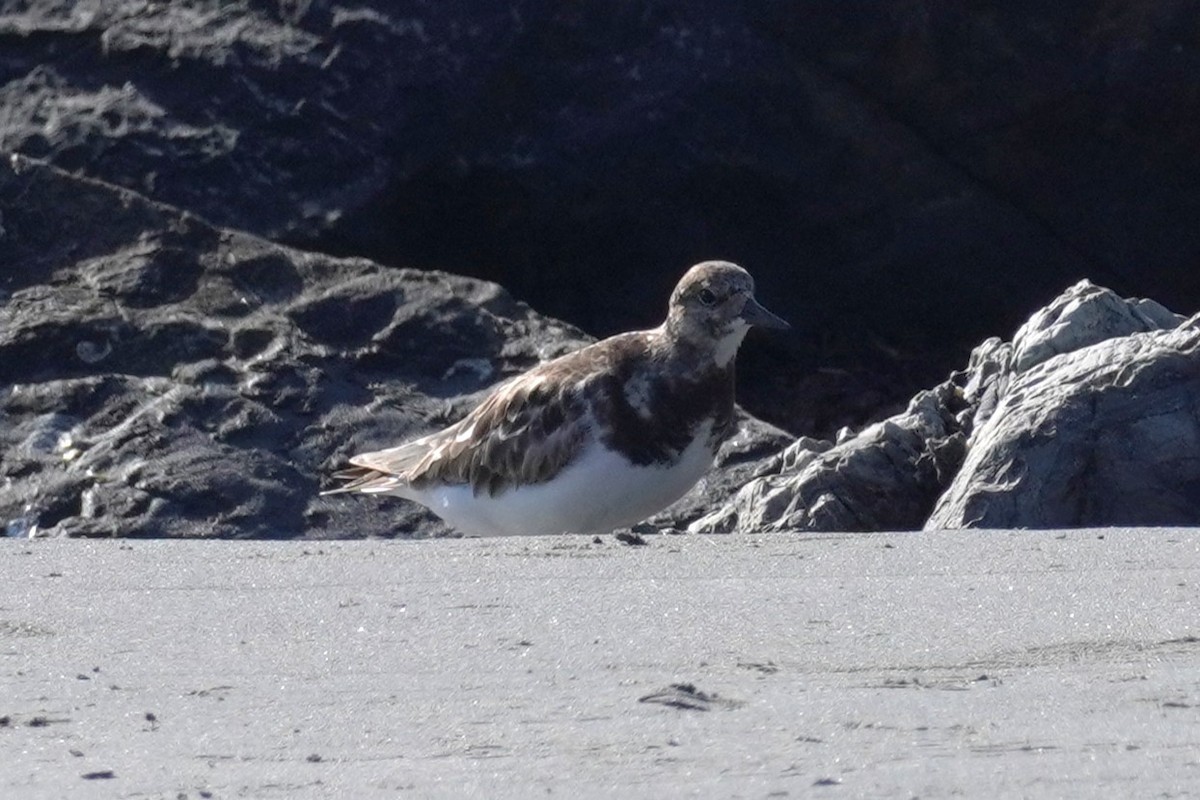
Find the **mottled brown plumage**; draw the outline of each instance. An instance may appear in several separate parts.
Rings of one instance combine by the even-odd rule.
[[[412,487],[420,488],[436,482],[470,485],[476,493],[496,495],[511,487],[546,482],[572,461],[584,437],[599,423],[603,443],[641,465],[667,461],[685,448],[701,419],[713,418],[712,443],[714,447],[734,432],[733,362],[721,369],[712,365],[663,376],[660,369],[673,361],[671,352],[652,353],[656,341],[636,334],[627,334],[587,347],[541,365],[499,387],[462,420],[438,432],[395,448],[355,456],[350,460],[356,469],[343,471],[336,476],[352,480],[340,490],[355,491],[370,486],[373,478],[404,474]],[[643,381],[649,389],[645,411],[636,410],[623,389],[632,381]]]
[[[352,468],[335,475],[349,482],[334,491],[392,493],[422,502],[444,516],[453,517],[459,506],[481,503],[477,511],[494,528],[486,503],[521,488],[548,485],[597,447],[616,454],[632,469],[647,468],[647,474],[669,473],[698,442],[710,461],[720,443],[734,432],[734,355],[749,325],[787,326],[753,301],[753,281],[743,269],[726,262],[707,262],[690,269],[673,292],[666,322],[652,330],[617,335],[536,367],[498,387],[461,421],[439,431],[391,449],[352,456]],[[472,502],[438,492],[451,487],[469,487]],[[604,493],[603,474],[594,491]]]

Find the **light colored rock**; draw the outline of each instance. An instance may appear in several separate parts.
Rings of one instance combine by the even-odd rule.
[[[959,391],[948,383],[915,396],[904,413],[875,424],[835,445],[800,438],[776,460],[776,472],[751,480],[725,505],[688,526],[691,532],[736,532],[784,530],[865,531],[919,528],[940,489],[950,478],[962,457],[963,438],[953,411]]]
[[[1155,330],[1111,338],[1048,359],[1012,376],[987,420],[973,434],[963,466],[926,523],[926,529],[976,527],[1043,527],[1128,524],[1193,525],[1200,521],[1200,315],[1172,330]]]
[[[1058,354],[1076,351],[1083,347],[1113,338],[1140,332],[1175,328],[1183,319],[1152,300],[1136,299],[1123,299],[1109,289],[1097,286],[1086,280],[1081,280],[1060,295],[1046,307],[1036,312],[1017,331],[1013,340],[1013,371],[1023,372]]]
[[[1200,316],[1187,321],[1151,300],[1124,299],[1107,289],[1081,280],[1030,317],[1009,342],[990,337],[975,348],[965,369],[931,391],[921,392],[903,413],[858,432],[840,435],[836,443],[800,439],[771,461],[725,505],[694,522],[689,529],[696,532],[779,530],[872,531],[891,529],[989,527],[1065,527],[1120,524],[1179,525],[1200,523]]]

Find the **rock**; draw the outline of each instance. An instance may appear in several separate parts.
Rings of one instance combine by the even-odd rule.
[[[409,502],[318,497],[321,478],[352,452],[377,448],[450,421],[467,410],[487,386],[589,340],[579,330],[533,312],[495,284],[441,273],[386,269],[370,261],[314,255],[219,227],[131,192],[15,155],[0,166],[0,259],[8,268],[0,279],[0,517],[7,535],[288,537],[435,535],[447,532],[438,520]],[[1035,527],[1116,524],[1193,524],[1200,515],[1200,316],[1187,320],[1148,300],[1128,300],[1083,280],[1032,316],[1009,342],[989,338],[973,351],[966,369],[913,399],[903,412],[831,442],[791,436],[747,415],[702,485],[650,523],[695,531],[916,529],[923,527]]]
[[[963,466],[937,504],[925,528],[1043,528],[1113,525],[1196,525],[1200,515],[1200,315],[1181,323],[1171,314],[1143,315],[1144,301],[1121,301],[1116,307],[1113,294],[1081,283],[1054,303],[1072,310],[1078,335],[1058,330],[1053,338],[1064,348],[1045,361],[1014,359],[1009,371],[996,376],[1000,386],[994,406],[980,416]],[[1014,354],[1038,352],[1044,340],[1036,324],[1023,328],[1014,342]],[[1074,304],[1081,294],[1104,299],[1091,307]]]
[[[446,527],[419,506],[392,498],[318,497],[322,481],[353,452],[376,449],[447,423],[468,410],[487,386],[590,341],[574,327],[538,314],[493,283],[436,272],[388,269],[363,259],[342,259],[294,250],[247,234],[216,228],[194,216],[98,181],[76,177],[40,162],[16,156],[0,164],[0,208],[4,209],[0,281],[0,523],[10,536],[50,535],[124,537],[346,537],[443,535]],[[783,433],[745,416],[743,432],[724,447],[712,478],[657,521],[679,528],[728,495],[756,458],[788,440]]]
[[[812,531],[867,531],[915,529],[921,527],[934,501],[963,458],[964,437],[953,413],[958,404],[955,387],[947,382],[933,391],[919,393],[904,413],[875,424],[837,444],[801,439],[790,446],[762,474],[745,484],[728,504],[691,523],[688,530],[699,533],[807,530]]]
[[[1151,300],[1124,300],[1111,291],[1083,280],[1067,290],[1046,307],[1035,313],[1016,333],[1013,340],[1012,372],[1024,372],[1058,354],[1071,352],[1098,342],[1135,333],[1175,328],[1184,319]]]
[[[1200,346],[1200,315],[1187,320],[1150,300],[1126,299],[1084,280],[1071,287],[1022,325],[1010,343],[991,337],[973,351],[966,368],[932,390],[918,394],[903,413],[832,442],[799,439],[772,460],[727,503],[694,522],[689,529],[698,532],[778,530],[869,531],[981,527],[1000,528],[1123,525],[1194,525],[1200,518]]]
[[[0,146],[125,187],[212,221],[293,245],[405,267],[437,268],[494,280],[537,307],[601,335],[652,321],[681,264],[717,256],[751,267],[773,309],[806,326],[806,336],[766,340],[745,354],[743,398],[777,424],[819,436],[874,418],[940,378],[983,336],[1012,327],[1027,311],[1080,273],[1187,308],[1200,304],[1200,240],[1191,233],[1200,214],[1200,118],[1193,8],[1188,2],[1120,0],[1081,7],[993,3],[984,8],[885,0],[865,14],[855,3],[695,0],[641,4],[390,2],[174,3],[30,0],[0,10]]]

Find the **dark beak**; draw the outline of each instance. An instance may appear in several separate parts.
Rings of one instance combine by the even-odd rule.
[[[765,308],[752,297],[748,298],[740,316],[744,321],[753,326],[784,330],[791,329],[790,324]]]

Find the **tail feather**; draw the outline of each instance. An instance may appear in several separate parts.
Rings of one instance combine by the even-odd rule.
[[[382,493],[393,492],[408,485],[407,472],[413,468],[428,451],[428,446],[419,440],[385,450],[356,454],[349,459],[351,466],[333,473],[332,477],[345,483],[341,485],[321,492],[321,495],[358,492],[369,493]]]
[[[342,481],[342,484],[320,492],[321,496],[343,493],[348,493],[360,491],[362,487],[379,477],[384,477],[383,473],[363,467],[355,466],[333,472],[331,476],[334,480]]]

